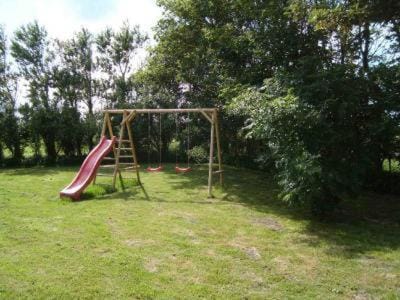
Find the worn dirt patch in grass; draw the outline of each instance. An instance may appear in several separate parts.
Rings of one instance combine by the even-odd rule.
[[[239,240],[234,240],[229,243],[230,246],[236,248],[240,249],[241,251],[247,255],[250,259],[254,260],[258,260],[262,258],[262,257],[257,248],[251,245],[249,245],[243,241]]]
[[[266,217],[262,218],[257,218],[253,220],[253,224],[261,225],[262,226],[268,229],[275,231],[280,231],[284,230],[284,226],[281,223],[274,219],[270,217]]]
[[[151,273],[155,273],[158,272],[160,263],[160,260],[155,258],[150,258],[144,263],[144,267],[147,271]]]
[[[145,246],[152,245],[155,243],[153,240],[149,240],[131,239],[126,239],[128,240],[124,240],[124,242],[127,246],[134,247],[141,247]]]

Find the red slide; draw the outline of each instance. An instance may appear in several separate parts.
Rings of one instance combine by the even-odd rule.
[[[60,192],[60,197],[65,196],[78,201],[82,192],[90,183],[94,178],[101,161],[112,149],[112,147],[115,142],[115,137],[110,140],[103,136],[100,141],[98,145],[90,152],[84,161],[78,173],[71,183]]]

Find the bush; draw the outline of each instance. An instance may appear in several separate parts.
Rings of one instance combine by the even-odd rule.
[[[371,103],[368,86],[364,77],[358,75],[349,67],[337,65],[327,69],[318,69],[311,73],[281,74],[267,80],[261,89],[245,89],[232,103],[231,108],[234,113],[243,112],[250,117],[247,129],[252,137],[267,140],[274,157],[280,186],[282,187],[281,198],[291,204],[309,204],[313,213],[323,216],[333,212],[341,199],[358,195],[367,179],[379,169],[379,150],[376,141],[383,141],[381,133],[390,132],[383,127],[386,123],[381,122],[381,113]]]
[[[197,164],[199,164],[207,162],[209,157],[207,151],[201,146],[194,146],[194,147],[189,150],[188,149],[188,154],[189,158],[195,162]]]

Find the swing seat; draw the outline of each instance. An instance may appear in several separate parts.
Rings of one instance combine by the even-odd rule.
[[[154,168],[149,166],[150,167],[148,167],[145,169],[149,172],[159,172],[163,170],[163,166],[161,165],[159,166]]]
[[[175,172],[178,173],[186,173],[192,171],[192,168],[190,167],[182,168],[184,167],[175,166]]]

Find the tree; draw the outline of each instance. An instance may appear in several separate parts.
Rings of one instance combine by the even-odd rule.
[[[99,68],[104,74],[103,78],[99,78],[99,96],[106,100],[107,106],[113,107],[118,106],[123,106],[131,102],[134,95],[132,82],[130,79],[133,69],[133,62],[134,56],[139,48],[146,42],[147,36],[141,33],[137,26],[133,27],[129,25],[126,21],[116,33],[109,27],[96,37],[96,41],[98,56],[97,61]]]
[[[245,110],[250,119],[250,132],[253,136],[267,140],[273,152],[282,188],[282,198],[292,203],[311,203],[314,212],[320,215],[330,214],[341,200],[347,197],[358,195],[370,178],[376,180],[382,172],[382,162],[388,155],[386,151],[393,151],[393,145],[398,133],[398,120],[399,108],[392,96],[396,89],[397,68],[376,67],[370,63],[380,58],[373,56],[371,49],[375,42],[376,36],[372,29],[381,26],[391,20],[378,20],[370,5],[361,1],[325,2],[316,5],[303,1],[292,1],[289,7],[289,15],[297,25],[308,29],[299,31],[313,40],[316,46],[310,49],[298,48],[302,55],[295,60],[291,68],[282,68],[272,77],[266,80],[263,88],[244,89],[232,104],[233,111]],[[388,79],[386,72],[392,72],[393,80]]]
[[[50,48],[46,30],[35,21],[19,28],[15,33],[12,41],[11,52],[19,68],[21,74],[28,83],[28,98],[30,99],[32,128],[40,135],[43,140],[49,161],[55,161],[57,156],[56,146],[56,142],[58,131],[58,115],[57,102],[52,99],[50,91],[52,83],[52,69],[51,64],[54,58]]]
[[[370,177],[378,176],[382,169],[382,161],[393,146],[398,130],[398,108],[391,94],[396,90],[397,68],[377,68],[378,63],[386,63],[389,51],[397,51],[398,7],[397,1],[311,1],[299,0],[277,1],[230,1],[162,0],[158,2],[166,11],[158,24],[156,38],[158,43],[152,50],[148,64],[141,74],[163,88],[186,81],[193,87],[186,97],[191,105],[225,106],[232,115],[224,120],[223,126],[231,128],[223,150],[236,156],[244,152],[246,140],[236,132],[247,132],[248,154],[254,157],[267,157],[274,160],[282,191],[282,198],[292,203],[312,203],[315,213],[331,212],[340,200],[350,195],[357,195]]]
[[[19,121],[16,115],[16,103],[17,81],[17,76],[10,71],[10,66],[7,55],[8,53],[6,36],[2,27],[0,27],[0,129],[2,133],[0,137],[0,161],[3,157],[2,148],[2,143],[11,151],[14,161],[19,162],[22,158],[21,141],[21,137],[19,125]]]
[[[57,41],[58,49],[57,49],[60,54],[60,61],[55,71],[55,86],[57,90],[57,96],[65,102],[63,107],[67,110],[76,110],[73,114],[67,113],[71,116],[73,115],[78,119],[67,119],[74,120],[74,124],[79,124],[81,129],[74,131],[75,138],[71,139],[76,141],[77,150],[80,154],[80,146],[82,143],[82,138],[86,139],[90,150],[93,148],[93,138],[96,132],[95,119],[93,109],[93,95],[95,94],[94,83],[92,76],[95,71],[95,67],[92,48],[93,44],[92,36],[87,29],[82,28],[80,32],[76,33],[72,39],[64,41]],[[79,106],[82,103],[86,104],[87,112],[83,120],[81,120]]]

